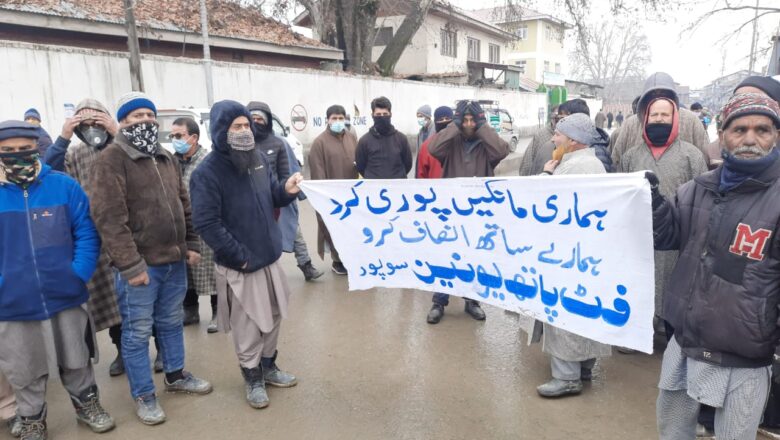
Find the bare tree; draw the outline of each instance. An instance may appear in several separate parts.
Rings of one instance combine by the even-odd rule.
[[[387,45],[378,59],[377,64],[380,71],[384,76],[388,76],[392,75],[396,65],[407,46],[422,25],[429,11],[435,0],[420,0],[416,2],[411,2],[412,6],[405,18],[392,39]]]
[[[646,35],[642,34],[641,26],[637,21],[631,20],[598,23],[585,28],[584,32],[580,32],[577,39],[577,47],[573,54],[573,72],[581,78],[590,80],[605,87],[603,96],[608,100],[614,96],[625,81],[630,78],[643,77],[647,66],[651,60],[651,50]]]

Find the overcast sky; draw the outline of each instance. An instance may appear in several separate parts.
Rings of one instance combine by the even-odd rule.
[[[669,72],[678,83],[696,88],[702,87],[719,76],[748,68],[752,29],[749,25],[725,43],[719,41],[722,37],[735,32],[738,27],[753,16],[754,11],[735,11],[723,12],[711,18],[693,33],[680,33],[697,18],[723,4],[725,0],[679,0],[678,7],[662,13],[664,22],[640,13],[635,16],[645,22],[645,31],[652,49],[652,60],[647,72],[664,71]],[[780,14],[771,14],[759,19],[759,49],[768,48],[772,34],[777,31],[780,24]],[[449,0],[454,4],[464,9],[474,9],[505,4],[504,0]],[[568,15],[559,11],[549,10],[550,1],[525,0],[529,6],[541,12],[552,13],[567,21],[571,21]],[[595,6],[589,18],[598,17],[610,19],[607,0],[590,0]],[[762,69],[768,64],[769,52],[757,57],[756,69]],[[760,0],[762,5],[778,7],[780,0]],[[731,4],[755,4],[754,0],[732,0]],[[573,48],[575,43],[573,34],[566,41],[567,50]],[[642,4],[637,0],[625,0],[629,3]]]

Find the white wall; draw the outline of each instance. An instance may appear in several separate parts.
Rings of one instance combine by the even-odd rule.
[[[385,95],[393,102],[394,124],[401,131],[411,135],[417,131],[415,110],[424,103],[432,106],[451,105],[458,99],[496,99],[512,113],[520,127],[536,126],[539,107],[546,109],[546,95],[369,77],[314,70],[281,68],[233,63],[214,63],[215,96],[217,100],[232,99],[245,103],[254,100],[265,100],[282,120],[289,124],[292,107],[301,104],[307,111],[306,127],[293,133],[305,144],[310,143],[324,128],[325,111],[331,104],[341,104],[354,116],[363,117],[354,124],[359,134],[365,133],[371,124],[370,101],[377,96]],[[0,57],[6,67],[0,79],[0,95],[4,98],[0,110],[0,120],[21,119],[26,108],[35,107],[42,113],[44,127],[55,137],[59,132],[64,118],[63,103],[76,103],[87,97],[98,99],[113,111],[118,97],[131,89],[128,62],[124,53],[36,45],[0,40]],[[146,90],[159,108],[206,107],[207,103],[203,66],[195,60],[155,56],[144,56],[142,62]]]

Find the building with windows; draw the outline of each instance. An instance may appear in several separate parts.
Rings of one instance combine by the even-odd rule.
[[[520,69],[505,66],[505,49],[515,36],[490,23],[483,21],[468,12],[436,0],[422,24],[405,49],[395,68],[395,74],[406,78],[442,81],[464,84],[480,81],[484,83],[497,82],[504,84],[508,76],[512,78],[519,77]],[[383,1],[377,16],[375,37],[372,58],[375,62],[387,45],[392,40],[411,8],[410,2],[398,1]],[[293,20],[294,25],[305,27],[312,27],[306,11]]]
[[[565,31],[573,27],[563,21],[552,16],[527,9],[518,10],[510,7],[499,7],[470,11],[471,14],[482,20],[493,24],[514,35],[514,39],[509,41],[504,51],[504,63],[511,65],[524,66],[524,76],[535,81],[549,85],[562,85],[567,72],[565,44]]]

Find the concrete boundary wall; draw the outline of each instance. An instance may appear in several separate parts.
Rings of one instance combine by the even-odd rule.
[[[377,96],[387,96],[393,103],[394,126],[411,136],[418,131],[415,114],[419,105],[428,104],[434,108],[440,105],[453,105],[457,99],[489,99],[499,101],[502,107],[508,109],[526,135],[539,124],[539,112],[547,112],[546,94],[506,91],[362,76],[335,72],[219,62],[214,64],[215,99],[233,99],[243,103],[253,100],[267,101],[277,115],[293,128],[293,133],[307,146],[324,129],[326,108],[333,104],[342,104],[352,116],[358,135],[364,134],[372,124],[370,113],[370,101]],[[54,138],[61,131],[65,103],[76,104],[85,97],[97,98],[113,111],[118,97],[131,89],[127,53],[41,45],[0,40],[0,59],[4,60],[3,72],[0,78],[0,96],[4,97],[0,110],[0,119],[20,119],[27,108],[34,107],[41,111],[44,126]],[[204,69],[198,60],[145,55],[142,60],[145,89],[159,108],[207,107]]]

